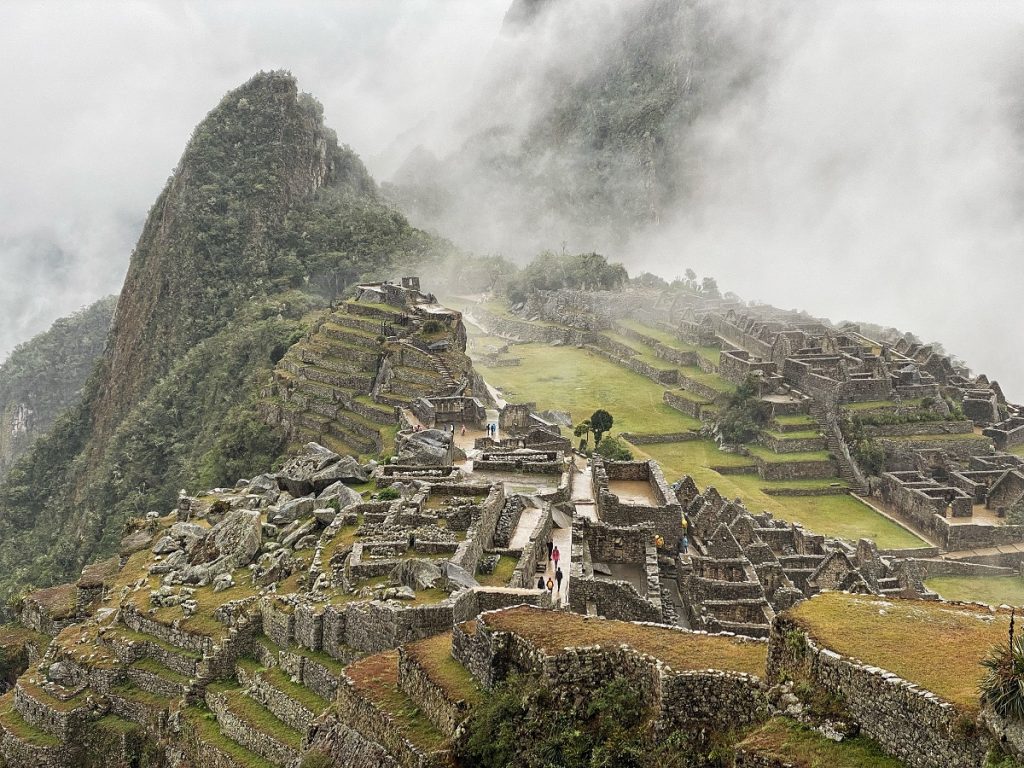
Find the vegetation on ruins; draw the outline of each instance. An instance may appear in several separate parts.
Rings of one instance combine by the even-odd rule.
[[[747,377],[730,397],[727,406],[719,413],[713,428],[725,443],[736,445],[752,441],[768,420],[768,415],[758,396],[758,384],[752,377]]]
[[[523,302],[538,292],[565,289],[590,290],[615,290],[621,288],[629,278],[623,264],[609,262],[606,257],[596,253],[586,253],[571,255],[544,251],[508,281],[504,294],[513,305]]]
[[[594,453],[601,456],[606,459],[616,461],[628,461],[633,460],[634,456],[632,452],[621,439],[612,436],[608,436],[595,446]]]
[[[534,768],[556,765],[566,768],[594,768],[616,766],[622,768],[672,768],[692,765],[684,733],[660,734],[656,744],[646,726],[649,716],[642,694],[622,678],[613,678],[596,690],[588,691],[588,699],[576,710],[564,706],[553,692],[529,675],[514,675],[498,685],[474,710],[466,725],[467,735],[458,757],[466,764],[487,768],[503,768],[510,765]]]
[[[1007,642],[994,646],[981,663],[986,671],[979,685],[982,700],[1002,717],[1018,721],[1024,720],[1024,637],[1015,634],[1015,616],[1011,613]]]

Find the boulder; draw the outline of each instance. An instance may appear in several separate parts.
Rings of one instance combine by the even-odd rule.
[[[77,680],[76,670],[69,664],[65,662],[59,661],[50,665],[47,671],[47,677],[49,681],[68,688],[75,687]]]
[[[231,574],[224,572],[226,573],[221,573],[214,577],[213,582],[213,589],[215,593],[219,593],[228,589],[236,585]]]
[[[169,554],[183,549],[182,544],[177,540],[169,536],[164,536],[152,547],[152,553],[160,555]]]
[[[314,509],[314,498],[311,496],[306,496],[288,501],[280,505],[276,512],[272,512],[268,514],[268,518],[269,522],[279,525],[286,525],[293,522],[298,519],[311,515]]]
[[[315,500],[314,509],[321,509],[330,506],[335,506],[330,502],[337,500],[337,511],[343,510],[351,506],[362,502],[362,497],[360,494],[343,483],[339,481],[334,483],[323,490]]]
[[[124,537],[120,544],[120,554],[126,557],[149,548],[153,541],[154,537],[154,533],[150,530],[140,529]]]
[[[287,462],[282,469],[276,476],[280,488],[287,491],[297,497],[312,494],[315,490],[313,476],[342,459],[339,455],[316,443],[308,443],[300,454]]]
[[[253,494],[262,494],[270,492],[277,492],[279,488],[277,479],[273,476],[269,474],[262,474],[250,480],[246,490]]]
[[[434,429],[417,432],[408,431],[400,433],[397,438],[397,463],[419,466],[446,466],[451,464],[452,448],[452,436],[450,432]]]
[[[259,551],[262,541],[262,526],[259,512],[247,510],[235,510],[228,513],[189,553],[189,564],[194,565],[211,565],[208,582],[216,573],[229,572],[248,564]]]
[[[369,472],[352,457],[343,457],[338,461],[326,467],[313,475],[311,479],[316,493],[318,493],[338,482],[359,483],[366,483],[369,478]]]
[[[335,511],[332,507],[327,507],[315,510],[314,516],[317,521],[326,527],[328,527],[332,524],[339,513]]]
[[[465,569],[447,560],[442,567],[442,575],[450,591],[454,591],[455,589],[472,588],[480,586],[474,576]]]
[[[310,519],[297,525],[288,533],[282,539],[281,543],[284,548],[290,547],[298,541],[312,533],[318,528],[318,522],[314,519]]]
[[[260,557],[253,571],[253,577],[254,583],[260,586],[265,586],[284,579],[291,575],[295,566],[295,559],[288,550],[281,548]]]
[[[442,571],[436,563],[423,559],[412,559],[401,562],[391,574],[391,579],[414,589],[427,589],[433,587],[442,577]]]
[[[416,596],[415,591],[411,588],[407,586],[402,586],[398,587],[390,587],[384,590],[381,594],[381,600],[415,600]]]

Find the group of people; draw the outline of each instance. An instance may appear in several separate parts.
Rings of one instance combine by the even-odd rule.
[[[486,435],[491,438],[496,437],[497,431],[497,423],[489,422],[486,426]]]
[[[557,546],[549,538],[547,545],[549,561],[549,565],[553,567],[554,574],[553,577],[548,577],[546,583],[543,576],[538,576],[537,589],[546,589],[554,594],[561,595],[561,589],[563,578],[563,573],[559,565],[561,555]]]

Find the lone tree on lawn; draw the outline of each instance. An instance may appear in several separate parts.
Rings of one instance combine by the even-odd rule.
[[[599,444],[604,433],[610,431],[613,425],[613,418],[611,414],[601,408],[594,412],[590,418],[590,426],[594,433],[595,437],[595,446]]]
[[[589,434],[592,428],[590,420],[584,420],[577,425],[574,429],[574,435],[580,438],[580,450],[582,451],[588,441]]]

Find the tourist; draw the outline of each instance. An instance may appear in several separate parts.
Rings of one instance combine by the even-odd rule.
[[[689,545],[688,536],[684,533],[680,540],[680,544],[683,555],[688,555],[688,547]]]
[[[557,568],[555,572],[555,577],[557,584],[559,594],[561,594],[561,588],[563,577],[563,573],[561,569]]]
[[[550,538],[547,542],[548,558],[549,562],[551,562],[552,558],[553,542]]]
[[[463,436],[463,438],[466,434],[466,427],[464,423],[461,428],[461,436]]]
[[[554,582],[550,576],[547,580],[547,585],[546,583],[547,590],[553,594],[554,590]]]
[[[537,585],[537,589],[545,589],[545,585],[543,576],[539,576],[538,578]]]
[[[551,553],[551,559],[557,571],[557,569],[559,564],[560,554],[558,547],[554,546]]]

